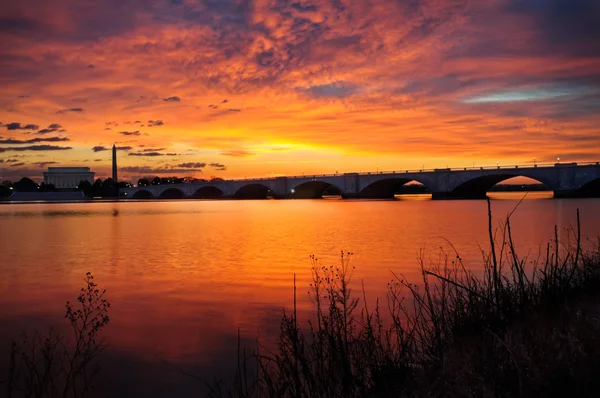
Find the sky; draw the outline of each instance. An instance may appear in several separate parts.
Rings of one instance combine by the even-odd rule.
[[[42,170],[55,166],[88,166],[102,179],[110,175],[112,144],[118,145],[120,179],[133,179],[154,175],[234,178],[343,172],[519,164],[592,161],[600,161],[600,2],[593,0],[67,0],[3,0],[0,9],[0,179],[40,178]]]

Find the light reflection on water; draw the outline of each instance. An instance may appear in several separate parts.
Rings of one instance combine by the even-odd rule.
[[[485,201],[431,201],[427,195],[416,195],[393,201],[328,200],[248,201],[171,201],[157,202],[0,205],[0,342],[17,337],[20,330],[44,329],[51,325],[64,329],[64,301],[73,299],[82,285],[85,272],[93,272],[99,284],[108,289],[112,320],[106,332],[110,346],[104,355],[102,392],[107,396],[190,396],[198,392],[192,382],[164,364],[163,359],[211,379],[214,372],[225,375],[235,359],[238,326],[246,344],[251,347],[256,336],[268,340],[277,333],[282,307],[292,304],[292,275],[297,274],[299,308],[302,313],[310,307],[307,295],[310,273],[308,255],[313,254],[335,263],[340,250],[354,251],[355,283],[364,282],[368,296],[383,298],[391,270],[408,278],[418,278],[418,252],[424,247],[427,258],[437,259],[439,247],[448,248],[447,238],[458,249],[467,266],[475,270],[481,269],[479,246],[487,246],[487,213]],[[600,199],[578,200],[523,200],[513,217],[513,228],[519,248],[534,254],[552,238],[555,223],[561,233],[575,223],[576,208],[581,210],[584,242],[600,233]],[[512,211],[522,197],[523,193],[494,193],[493,209],[495,218],[500,220]],[[0,372],[4,372],[6,353],[4,344],[0,350]],[[547,198],[548,193],[529,193],[526,199]]]

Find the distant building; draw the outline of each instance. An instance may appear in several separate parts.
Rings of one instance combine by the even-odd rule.
[[[90,168],[86,167],[49,167],[47,172],[43,172],[44,178],[44,184],[53,184],[57,189],[72,188],[76,188],[81,181],[88,181],[93,184],[95,173],[90,171]]]

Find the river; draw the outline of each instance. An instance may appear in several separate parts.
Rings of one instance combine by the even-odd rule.
[[[297,274],[298,304],[301,314],[309,310],[310,254],[314,254],[327,263],[337,263],[340,250],[353,252],[354,279],[357,289],[363,280],[367,296],[385,298],[386,284],[392,277],[390,270],[418,281],[418,254],[423,248],[427,261],[437,259],[441,247],[449,251],[449,241],[458,249],[468,268],[481,270],[481,247],[488,248],[486,201],[433,201],[418,195],[390,201],[345,200],[175,201],[55,204],[0,204],[0,372],[6,372],[9,340],[19,338],[19,332],[54,328],[67,334],[64,306],[66,301],[75,299],[89,270],[100,286],[107,289],[111,320],[105,331],[108,347],[101,355],[102,370],[96,382],[98,396],[127,397],[197,396],[203,387],[199,381],[183,375],[178,368],[210,380],[232,374],[236,356],[238,327],[243,345],[252,346],[256,338],[269,342],[276,336],[283,307],[291,308],[293,298],[292,279]],[[514,238],[520,251],[534,258],[553,236],[556,224],[562,237],[576,221],[576,210],[580,208],[583,243],[588,244],[600,234],[600,199],[553,200],[547,192],[529,193],[513,214]],[[513,210],[524,193],[494,193],[492,205],[495,224]]]

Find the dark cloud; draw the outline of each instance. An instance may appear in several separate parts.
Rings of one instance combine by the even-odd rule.
[[[118,133],[125,136],[139,136],[141,135],[140,131],[122,131]]]
[[[291,7],[301,12],[313,12],[317,11],[317,7],[314,5],[304,5],[297,2],[291,4]]]
[[[241,109],[235,108],[231,108],[226,110],[229,112],[241,112]]]
[[[224,156],[237,157],[248,157],[254,155],[255,153],[245,150],[226,150],[219,153]]]
[[[106,131],[109,130],[113,130],[109,127],[105,127],[104,130]]]
[[[545,46],[547,51],[559,51],[574,55],[588,55],[597,57],[600,53],[600,4],[597,0],[549,0],[545,1],[537,0],[509,0],[507,9],[522,15],[528,15],[536,21],[540,33],[545,40],[541,44]]]
[[[85,109],[76,107],[77,108],[71,108],[60,110],[56,112],[57,114],[72,113],[81,113],[85,111],[83,110]]]
[[[167,148],[145,148],[147,149],[143,149],[142,152],[158,152],[163,151]],[[144,145],[139,145],[140,147],[144,147]]]
[[[48,134],[54,132],[55,132],[59,129],[46,128],[48,129],[43,129],[36,132],[35,135],[41,135]]]
[[[222,104],[228,103],[228,99],[223,99],[225,100],[221,101],[221,105]]]
[[[210,163],[209,166],[216,169],[221,171],[225,171],[226,170],[226,166],[224,164],[218,163]]]
[[[172,97],[164,98],[163,101],[168,102],[179,102],[181,101],[180,97],[176,96],[170,96]]]
[[[9,159],[5,162],[8,163],[15,163],[19,161],[16,159]]]
[[[25,165],[25,163],[23,162],[19,162],[21,163],[16,163],[11,165],[10,167],[19,167]]]
[[[133,124],[139,124],[142,122],[138,120],[137,120],[133,122],[135,123]]]
[[[127,155],[129,156],[148,157],[152,157],[165,156],[165,154],[158,152],[132,152]]]
[[[121,172],[130,173],[138,173],[142,175],[170,174],[173,175],[187,173],[197,173],[202,171],[198,169],[182,168],[153,168],[149,166],[130,166],[126,167],[122,167],[120,170]]]
[[[39,129],[39,125],[32,124],[20,125],[22,124],[17,122],[13,122],[3,125],[9,130],[35,130]]]
[[[218,109],[218,106],[216,105],[211,104],[207,106],[210,108],[213,109]]]
[[[55,164],[59,163],[55,161],[44,161],[46,162],[41,162],[33,163],[36,165],[41,168],[44,168],[49,165]]]
[[[298,89],[312,97],[319,98],[344,98],[352,95],[358,92],[358,87],[351,83],[338,81],[327,84],[311,86],[305,89]]]
[[[37,138],[26,140],[22,140],[10,139],[0,140],[0,144],[8,144],[12,145],[29,144],[43,142],[63,142],[70,141],[70,139],[66,137],[48,137],[46,138]]]
[[[51,124],[46,128],[53,129],[62,129],[63,127],[62,125],[55,123]]]
[[[159,126],[165,125],[164,124],[162,120],[149,120],[148,123],[148,127]]]
[[[12,147],[0,148],[0,153],[10,151],[58,151],[71,150],[73,147],[65,147],[50,145],[31,145],[33,146],[19,147]]]
[[[177,165],[177,167],[189,169],[200,169],[206,167],[206,163],[201,162],[203,163],[197,162],[198,163],[189,162],[187,163],[182,163]]]
[[[95,146],[91,149],[95,152],[107,151],[112,150],[112,147],[99,146]],[[130,146],[119,146],[115,148],[119,151],[128,151],[132,149],[134,149]]]
[[[94,159],[94,162],[98,162],[103,161],[103,159]]]
[[[90,69],[94,69],[96,67],[92,64],[90,64],[86,67]]]

